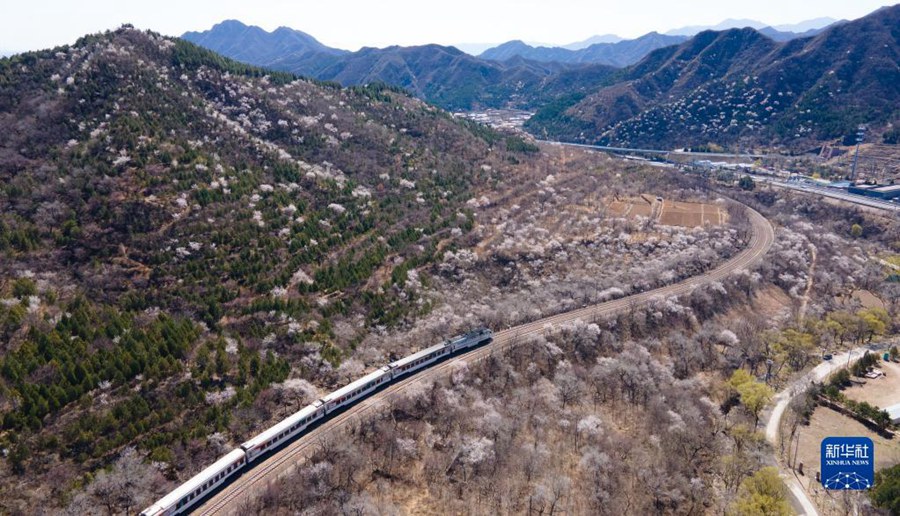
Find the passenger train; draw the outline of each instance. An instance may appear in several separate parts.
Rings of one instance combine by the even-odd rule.
[[[450,339],[390,363],[333,392],[305,407],[245,442],[238,448],[230,452],[140,513],[143,516],[166,516],[184,513],[229,479],[243,470],[251,468],[253,462],[263,455],[299,435],[309,426],[325,418],[334,411],[353,404],[379,388],[449,356],[461,350],[477,346],[491,341],[494,335],[490,329],[481,328]]]

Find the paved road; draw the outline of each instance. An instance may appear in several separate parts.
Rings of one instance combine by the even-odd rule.
[[[722,158],[747,158],[751,159],[770,158],[783,158],[787,156],[779,155],[743,154],[681,151],[656,149],[626,148],[562,142],[546,140],[536,140],[537,142],[546,144],[584,148],[609,152],[624,153],[656,154],[663,155],[683,155],[707,157]]]
[[[891,269],[896,271],[900,271],[900,266],[899,266],[887,261],[880,258],[874,257],[869,258],[874,260],[878,263]]]
[[[811,194],[818,195],[894,213],[900,212],[900,204],[849,193],[842,190],[796,182],[789,182],[769,177],[750,175],[755,181],[770,184],[776,187],[788,189]]]
[[[834,356],[832,360],[823,362],[792,383],[786,388],[777,394],[774,399],[775,404],[769,416],[765,428],[765,436],[768,442],[777,450],[779,429],[783,415],[792,400],[804,393],[812,382],[820,383],[834,372],[849,365],[862,357],[866,351],[879,352],[887,346],[874,344],[857,348]],[[819,512],[803,487],[794,475],[776,458],[779,464],[780,475],[795,498],[797,509],[802,508],[802,514],[809,516],[818,516]]]
[[[297,464],[312,455],[323,438],[348,428],[353,422],[386,405],[394,398],[415,385],[447,377],[452,370],[462,364],[476,362],[503,351],[523,341],[525,337],[543,334],[553,327],[578,320],[587,321],[620,313],[661,296],[675,296],[687,294],[698,286],[723,279],[736,271],[752,267],[761,261],[774,242],[774,231],[770,223],[754,209],[746,208],[753,231],[749,244],[744,250],[714,270],[672,285],[545,318],[495,333],[492,343],[440,363],[365,399],[288,444],[236,479],[196,509],[193,513],[203,515],[242,513],[241,504],[247,499],[258,494],[269,484],[292,471]]]
[[[795,182],[789,182],[766,176],[755,175],[745,170],[740,173],[750,175],[756,182],[764,182],[777,187],[818,195],[895,213],[900,212],[900,204],[854,194],[837,189]],[[624,148],[540,140],[536,140],[539,142],[554,145],[593,149],[601,151],[617,153],[633,153],[667,155],[693,155],[714,158],[738,158],[751,159],[774,158],[787,158],[791,156],[771,155],[745,154],[687,152],[679,152],[667,150],[655,149]]]

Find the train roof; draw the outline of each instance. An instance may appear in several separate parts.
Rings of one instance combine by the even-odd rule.
[[[166,508],[175,505],[182,498],[195,491],[200,486],[221,471],[244,456],[244,451],[238,448],[233,450],[203,470],[156,502],[149,508],[145,510],[145,513],[154,514]]]
[[[474,336],[478,336],[483,335],[488,333],[492,333],[491,329],[484,327],[478,328],[470,331],[458,337],[461,338],[466,338]]]
[[[321,406],[321,402],[317,401],[305,407],[263,431],[241,445],[245,450],[252,448],[264,443],[288,428],[298,421],[312,415]]]
[[[370,382],[386,374],[390,367],[384,366],[343,387],[334,391],[322,398],[323,403],[339,398],[348,394]]]
[[[424,357],[433,352],[441,349],[446,346],[446,342],[441,342],[443,343],[437,344],[402,358],[389,364],[389,367],[399,367],[407,364]]]
[[[451,344],[470,338],[483,335],[492,332],[487,328],[480,328],[458,336],[452,337],[445,341],[402,358],[389,364],[389,367],[399,367],[424,357],[431,353]]]
[[[466,333],[450,339],[451,342],[455,342],[466,339],[474,337],[481,336],[488,333],[492,333],[490,329],[482,327],[484,328],[475,329]]]

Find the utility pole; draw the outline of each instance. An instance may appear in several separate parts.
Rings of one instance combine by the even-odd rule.
[[[851,179],[851,183],[856,181],[857,176],[856,175],[859,153],[860,145],[863,141],[866,130],[866,125],[859,125],[856,140],[856,148],[855,152],[850,181]]]

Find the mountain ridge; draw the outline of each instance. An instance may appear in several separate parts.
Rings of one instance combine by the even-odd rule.
[[[828,27],[847,22],[842,20],[843,21],[836,21],[825,27],[809,29],[803,32],[795,32],[779,30],[770,26],[757,30],[774,41],[783,42],[795,39],[801,39],[813,37],[828,29]]]
[[[845,20],[840,20],[830,17],[819,17],[812,19],[803,21],[796,23],[781,24],[772,26],[775,29],[782,32],[804,33],[811,30],[822,29],[840,21],[847,21]]]
[[[748,19],[733,19],[729,18],[715,25],[698,25],[681,27],[667,31],[663,34],[675,36],[693,36],[706,31],[723,31],[738,28],[750,27],[757,30],[767,26],[767,24],[756,20]]]
[[[268,66],[286,55],[299,55],[322,54],[332,56],[341,56],[349,51],[326,46],[310,35],[301,31],[281,26],[270,32],[259,27],[245,24],[238,20],[230,19],[214,25],[210,30],[184,33],[181,38],[204,47],[231,58],[259,66]]]
[[[710,30],[717,31],[722,31],[731,29],[748,27],[760,30],[769,27],[779,32],[786,33],[793,33],[799,35],[814,30],[820,30],[839,21],[829,17],[820,17],[791,24],[784,24],[774,25],[751,19],[727,19],[714,25],[695,25],[682,27],[663,32],[668,35],[693,36],[701,32]]]
[[[589,46],[600,43],[617,43],[626,39],[614,34],[605,34],[601,35],[595,35],[580,41],[562,45],[558,45],[562,48],[570,50],[578,50],[589,47]]]
[[[546,95],[540,86],[555,74],[578,64],[567,65],[554,62],[541,62],[525,59],[514,59],[503,62],[488,61],[470,55],[454,47],[434,44],[404,47],[395,45],[383,48],[364,47],[354,53],[333,49],[321,51],[315,45],[322,45],[306,34],[286,29],[287,41],[273,40],[273,34],[232,20],[203,33],[186,33],[184,38],[234,59],[269,68],[350,86],[381,82],[405,88],[417,95],[450,110],[471,109],[481,107],[503,107],[511,102],[526,105]],[[611,70],[593,68],[585,77],[595,77]],[[269,41],[268,46],[258,47],[260,40]],[[277,44],[289,50],[272,49]]]
[[[751,29],[732,29],[723,32],[705,31],[677,47],[668,47],[651,52],[643,61],[618,73],[616,81],[581,98],[573,98],[564,104],[541,110],[525,125],[529,130],[544,137],[583,142],[598,142],[626,146],[655,145],[662,148],[709,144],[770,145],[786,144],[796,146],[843,136],[864,122],[883,127],[900,117],[900,64],[900,6],[894,6],[849,23],[834,25],[814,37],[776,42]]]
[[[610,43],[597,43],[578,50],[571,50],[561,47],[533,47],[519,40],[514,40],[487,50],[477,57],[494,61],[505,61],[516,55],[530,60],[542,62],[556,62],[570,64],[601,64],[618,67],[622,67],[634,64],[651,51],[666,46],[678,44],[686,40],[684,36],[666,36],[653,31],[638,38]]]

